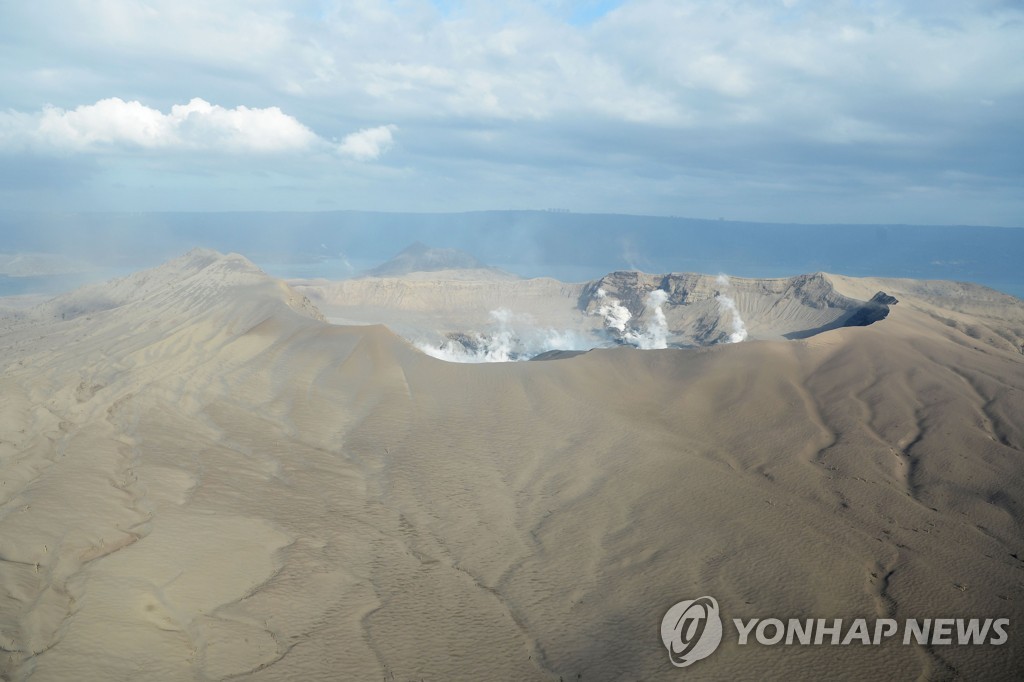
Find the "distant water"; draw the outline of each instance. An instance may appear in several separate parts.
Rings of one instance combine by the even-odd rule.
[[[87,273],[15,277],[0,274],[0,297],[28,294],[43,294],[55,296],[88,284],[105,281],[117,277],[122,277],[131,273],[133,269],[120,267],[122,268],[103,268],[94,270]]]
[[[1002,227],[885,225],[822,225],[737,222],[676,217],[515,211],[421,214],[348,212],[270,213],[61,214],[0,212],[0,231],[4,253],[45,252],[58,242],[78,261],[132,270],[150,267],[199,246],[242,253],[273,276],[336,279],[352,276],[382,263],[412,243],[463,250],[482,261],[526,277],[547,276],[578,283],[618,270],[639,270],[651,273],[683,272],[722,273],[743,277],[780,277],[823,271],[846,275],[951,280],[979,283],[1024,299],[1024,228]],[[87,280],[73,277],[0,278],[0,295],[68,290]]]
[[[309,279],[322,278],[331,280],[346,279],[379,265],[379,261],[371,260],[350,260],[339,258],[327,258],[305,262],[285,262],[261,261],[257,255],[254,260],[264,272],[273,276],[285,279]]]
[[[61,275],[47,276],[13,277],[0,274],[0,296],[7,296],[27,294],[58,294],[78,287],[86,280],[82,277],[77,275],[73,276]]]

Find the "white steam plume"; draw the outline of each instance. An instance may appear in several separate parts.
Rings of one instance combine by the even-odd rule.
[[[720,293],[715,297],[722,311],[729,313],[731,329],[732,330],[729,336],[729,343],[738,343],[747,339],[748,333],[744,322],[739,312],[735,300],[731,297]],[[731,284],[728,276],[724,274],[720,274],[716,279],[717,283],[727,290],[730,288]]]
[[[537,328],[529,315],[518,315],[507,309],[502,308],[490,311],[491,327],[487,332],[464,334],[456,338],[450,338],[439,345],[422,342],[416,343],[417,347],[430,356],[447,361],[468,363],[524,361],[550,350],[587,350],[597,345],[593,339],[586,339],[574,331]]]
[[[642,329],[629,325],[632,316],[628,309],[602,289],[598,289],[596,295],[603,303],[593,314],[603,317],[607,329],[615,331],[622,341],[641,349],[660,349],[667,348],[668,332],[667,322],[662,306],[668,300],[668,293],[660,289],[650,292],[646,299],[646,307],[653,310],[651,317]]]
[[[632,316],[628,309],[624,306],[616,299],[608,295],[604,289],[599,288],[596,293],[598,299],[603,301],[607,298],[607,302],[602,304],[597,310],[596,313],[604,318],[606,327],[616,330],[620,333],[625,333],[627,325]]]
[[[652,317],[648,321],[643,331],[630,331],[623,335],[625,340],[641,349],[662,349],[667,348],[668,330],[666,317],[661,306],[668,300],[668,293],[659,289],[649,293],[646,299],[647,308],[653,308]]]
[[[487,331],[454,334],[440,344],[421,341],[414,343],[421,351],[433,357],[451,362],[506,362],[527,360],[547,351],[560,350],[585,350],[610,345],[607,337],[602,338],[573,331],[537,327],[532,317],[502,308],[490,312],[491,323]],[[663,306],[668,300],[668,292],[661,290],[651,291],[646,298],[646,306],[651,312],[643,328],[628,325],[632,318],[630,311],[619,301],[602,289],[598,289],[595,296],[603,302],[592,314],[602,317],[606,328],[614,332],[617,339],[641,349],[667,349],[669,332]]]

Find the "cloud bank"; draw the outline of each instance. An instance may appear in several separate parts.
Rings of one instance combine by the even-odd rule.
[[[241,162],[222,183],[250,191],[236,195],[296,209],[322,207],[419,211],[565,207],[579,210],[801,222],[956,222],[1020,225],[1024,168],[1013,151],[1024,143],[1019,113],[1024,105],[1024,6],[1007,1],[895,0],[891,2],[698,0],[432,2],[428,0],[336,2],[149,0],[145,3],[40,0],[0,6],[0,132],[9,153],[197,150],[306,155],[293,164]],[[192,167],[181,157],[156,169],[108,159],[91,187],[123,199],[127,177],[158,190],[177,186],[190,200],[212,181],[207,173],[182,186]]]

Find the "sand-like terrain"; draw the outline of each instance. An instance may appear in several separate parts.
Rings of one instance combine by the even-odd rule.
[[[1016,679],[1024,668],[1024,302],[977,286],[822,276],[787,285],[754,284],[783,303],[768,305],[735,280],[735,302],[750,320],[750,340],[684,349],[605,348],[557,361],[461,365],[431,358],[385,327],[329,325],[304,291],[269,278],[242,257],[197,251],[154,270],[79,291],[0,320],[0,675],[11,680],[347,680]],[[1010,618],[1008,642],[996,645],[741,646],[728,636],[714,655],[684,671],[672,666],[658,633],[661,618],[674,602],[713,594],[727,618]],[[798,303],[814,287],[863,303],[881,289],[900,300],[881,321],[786,340],[804,306],[819,312],[815,326],[827,327],[846,313]],[[520,293],[524,310],[536,300],[537,318],[579,309],[581,289],[548,280],[549,295]],[[690,334],[682,307],[666,324],[679,336]]]

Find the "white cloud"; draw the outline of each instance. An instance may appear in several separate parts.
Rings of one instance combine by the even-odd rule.
[[[205,143],[217,143],[228,149],[268,152],[298,150],[306,149],[316,141],[316,135],[296,119],[284,113],[277,107],[262,108],[248,108],[243,105],[229,110],[194,97],[188,104],[173,106],[169,117],[176,125],[180,133],[185,139]]]
[[[109,98],[90,105],[84,105],[68,111],[49,106],[44,109],[32,133],[38,139],[55,147],[80,150],[104,146],[124,144],[145,147],[158,147],[169,146],[174,135],[173,125],[170,119],[157,110],[147,107],[136,101],[126,102],[118,98]]]
[[[10,111],[0,113],[0,147],[34,147],[38,150],[73,152],[91,152],[109,150],[175,150],[238,153],[278,153],[301,152],[327,147],[328,143],[303,124],[277,107],[255,108],[240,106],[229,109],[195,97],[186,104],[175,104],[167,114],[136,101],[126,101],[115,97],[67,110],[49,106],[36,114]],[[339,150],[344,154],[358,160],[375,160],[391,146],[393,126],[383,126],[358,131],[346,137]]]
[[[308,128],[276,107],[262,108],[237,107],[229,110],[196,97],[186,104],[174,105],[168,114],[136,101],[127,101],[114,97],[69,110],[48,106],[36,115],[14,112],[0,113],[0,143],[30,142],[38,148],[62,151],[91,151],[121,149],[199,150],[229,152],[288,152],[309,149],[319,138]]]
[[[376,160],[393,145],[393,133],[398,128],[393,125],[385,125],[378,127],[363,129],[346,136],[338,148],[338,152],[342,155],[359,161]]]

